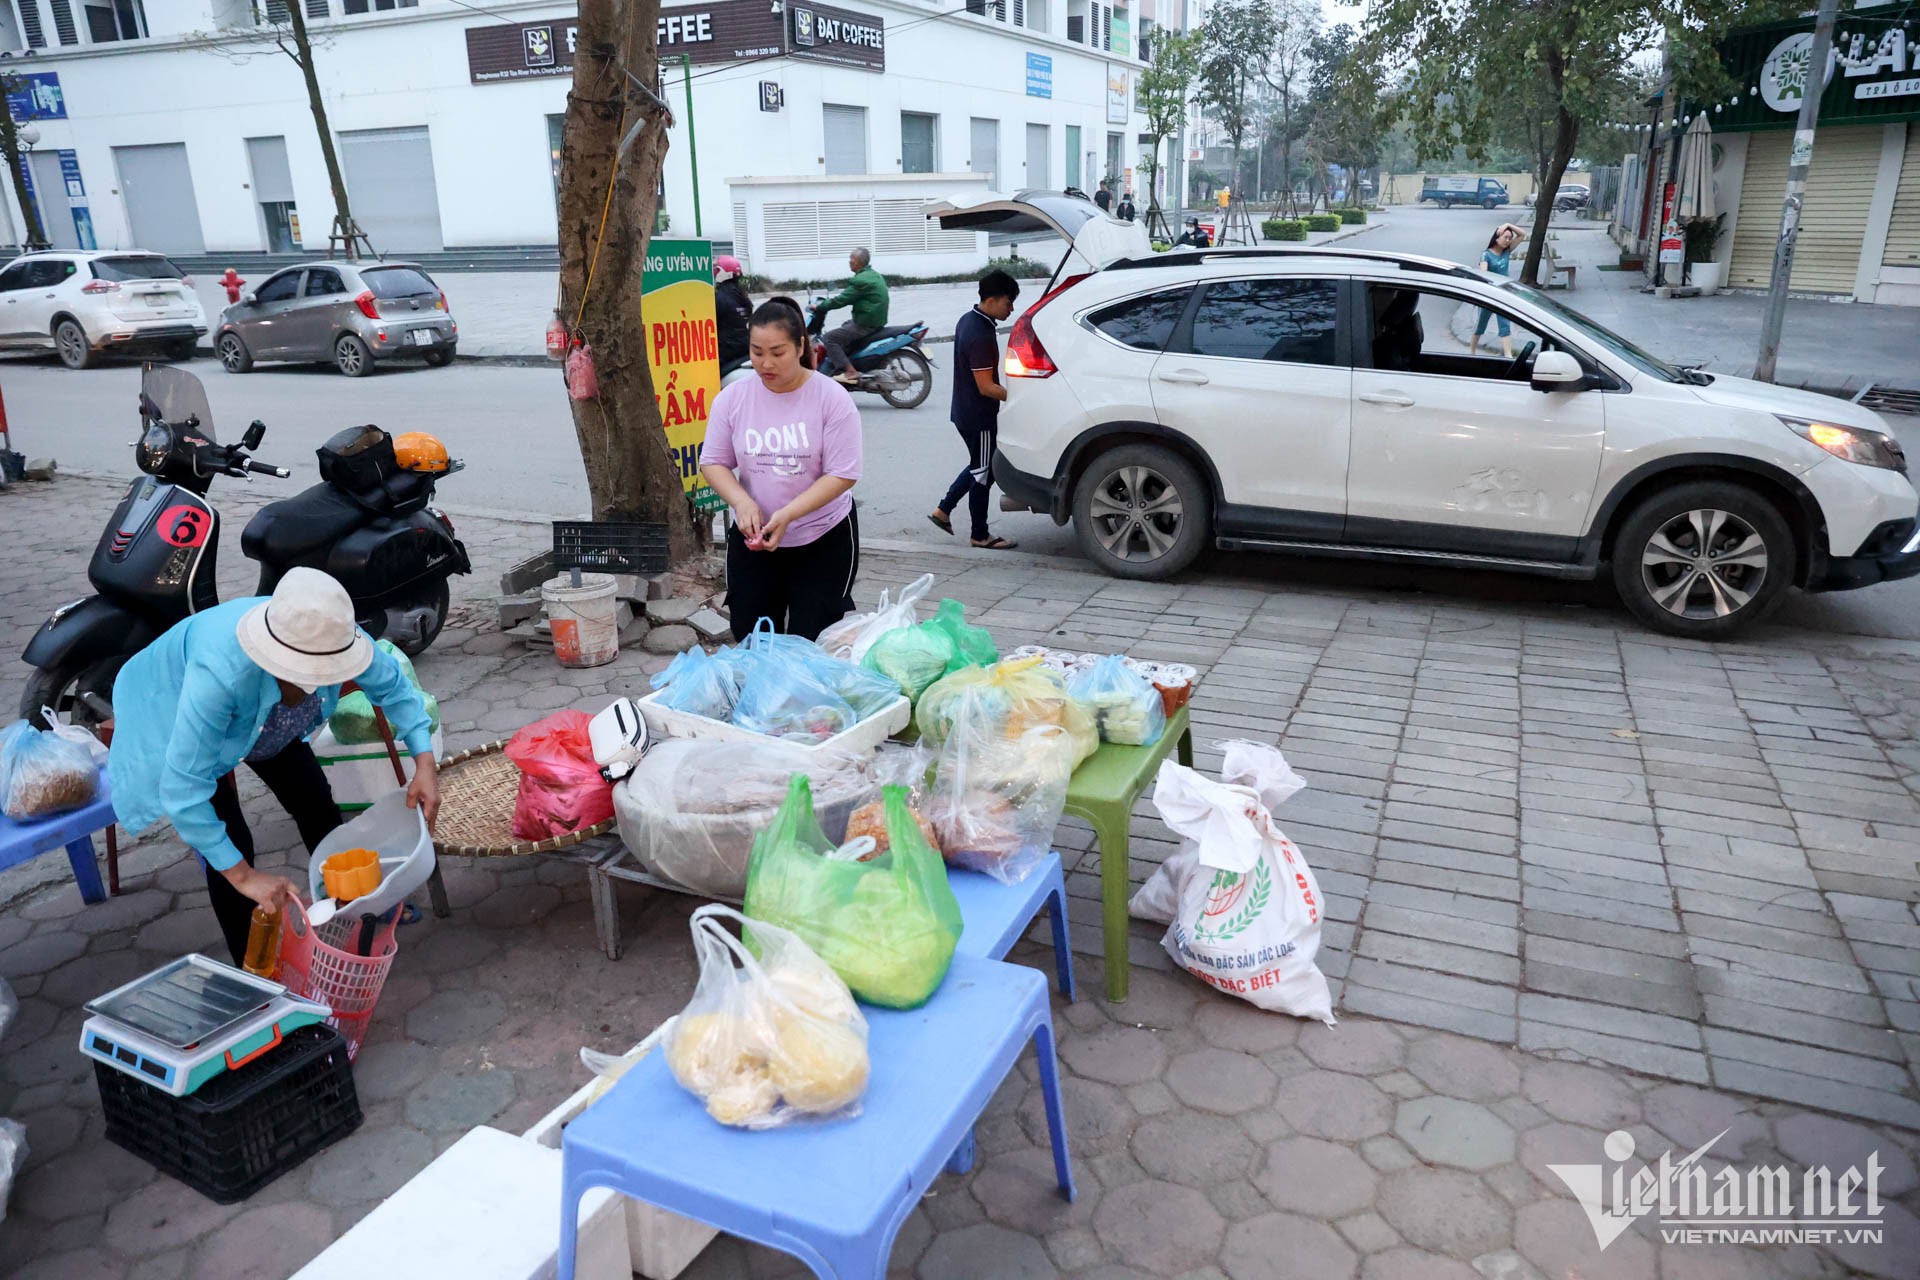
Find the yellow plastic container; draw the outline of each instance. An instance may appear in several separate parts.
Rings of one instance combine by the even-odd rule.
[[[328,895],[343,904],[354,899],[368,895],[378,888],[383,878],[378,855],[374,850],[356,847],[331,856],[323,864],[322,871],[324,884]]]

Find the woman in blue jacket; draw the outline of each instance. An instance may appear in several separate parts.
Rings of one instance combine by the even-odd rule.
[[[343,820],[323,771],[306,739],[335,709],[343,682],[356,681],[385,713],[416,762],[406,801],[434,823],[440,798],[429,722],[422,698],[396,665],[355,625],[352,601],[338,581],[316,570],[295,567],[281,580],[272,597],[234,600],[184,619],[127,662],[114,684],[115,726],[108,765],[117,817],[135,835],[165,817],[204,863],[212,904],[235,965],[242,963],[254,905],[276,913],[296,887],[286,878],[254,869],[255,851],[232,773],[245,762],[291,815],[309,852]]]

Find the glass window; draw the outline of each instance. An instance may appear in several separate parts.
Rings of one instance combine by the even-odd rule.
[[[312,297],[345,293],[345,287],[339,274],[331,269],[309,269],[303,296]]]
[[[429,277],[416,268],[395,267],[363,270],[360,276],[377,298],[388,299],[437,294],[438,290]]]
[[[937,173],[936,117],[930,114],[914,113],[902,113],[901,122],[902,148],[901,160],[903,173]]]
[[[1506,311],[1487,308],[1460,296],[1445,292],[1374,285],[1369,287],[1372,368],[1382,370],[1445,376],[1521,381],[1530,379],[1531,357],[1540,350],[1560,347]]]
[[[256,300],[261,303],[265,303],[289,300],[297,296],[302,273],[296,269],[271,278],[257,291]]]
[[[94,278],[111,281],[154,280],[181,280],[185,275],[166,258],[155,256],[128,256],[94,259],[90,265]]]
[[[1499,287],[1523,297],[1551,313],[1589,339],[1643,372],[1670,383],[1703,383],[1712,381],[1710,376],[1682,370],[1652,355],[1576,310],[1541,291],[1515,281],[1502,281]]]
[[[1186,307],[1191,291],[1191,286],[1147,295],[1116,303],[1090,314],[1086,320],[1093,328],[1124,345],[1147,351],[1164,351]]]
[[[1329,365],[1336,363],[1337,284],[1331,280],[1301,279],[1253,279],[1210,284],[1195,316],[1191,348],[1194,354],[1229,358]]]
[[[17,262],[7,266],[4,270],[0,270],[0,292],[6,292],[26,287],[28,282],[27,277],[29,264]]]
[[[25,287],[51,287],[59,284],[75,273],[75,266],[71,261],[60,259],[37,259],[27,265]]]

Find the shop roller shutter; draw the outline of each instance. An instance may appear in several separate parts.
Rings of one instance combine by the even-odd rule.
[[[1897,267],[1920,267],[1920,128],[1909,122],[1900,177],[1896,190],[1892,215],[1883,260],[1883,265]]]
[[[1790,284],[1795,291],[1844,295],[1853,293],[1869,208],[1878,174],[1882,126],[1824,129],[1817,134]],[[1764,289],[1768,286],[1786,183],[1792,131],[1751,133],[1742,183],[1741,208],[1728,275],[1728,286]]]
[[[429,131],[426,127],[413,127],[339,132],[340,158],[355,221],[379,253],[435,252],[444,248]]]

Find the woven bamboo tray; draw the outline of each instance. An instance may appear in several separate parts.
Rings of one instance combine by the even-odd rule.
[[[612,818],[571,834],[538,841],[523,841],[512,834],[511,823],[521,775],[516,765],[504,754],[505,739],[460,753],[441,764],[439,772],[441,800],[434,841],[436,853],[441,856],[488,857],[546,853],[566,849],[612,830],[615,822]]]

